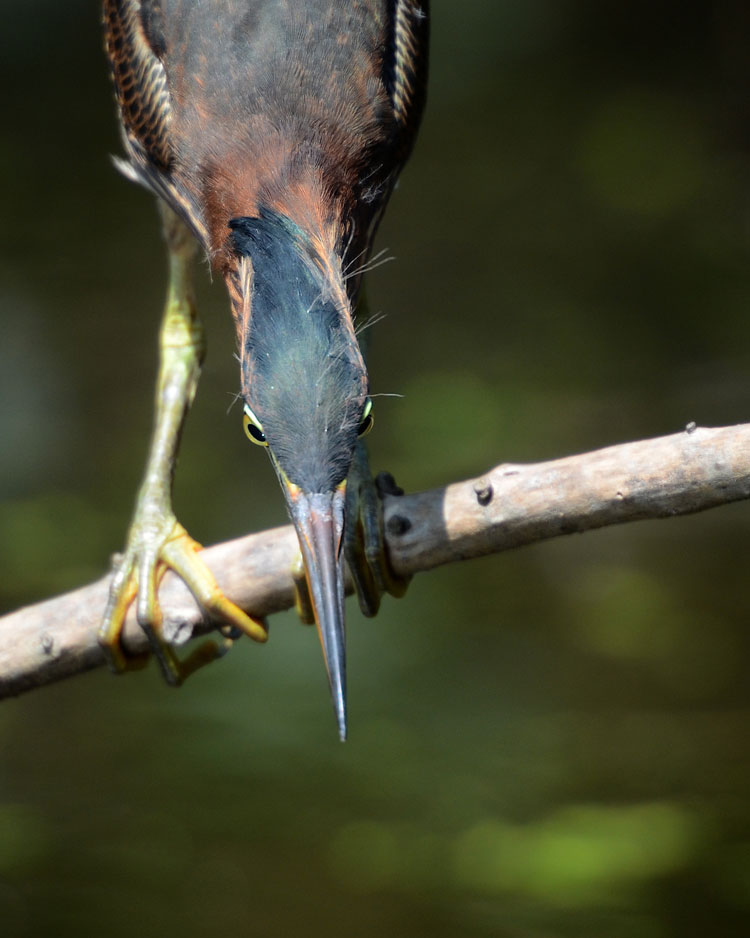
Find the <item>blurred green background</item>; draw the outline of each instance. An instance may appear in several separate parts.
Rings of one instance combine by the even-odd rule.
[[[187,937],[208,935],[507,936],[512,938],[741,935],[750,932],[750,748],[748,737],[750,506],[737,504],[700,516],[595,532],[416,577],[404,601],[387,601],[377,621],[365,621],[349,606],[350,743],[338,744],[316,635],[289,616],[276,617],[268,647],[245,644],[176,693],[164,688],[155,669],[121,679],[95,672],[0,706],[0,929],[4,938],[83,935]],[[387,315],[373,330],[372,390],[404,395],[379,398],[371,459],[412,491],[479,473],[496,462],[538,460],[679,430],[689,421],[719,426],[749,419],[750,9],[743,0],[604,4],[589,0],[434,0],[430,100],[421,138],[378,238],[397,259],[370,276],[371,305]],[[4,100],[0,385],[0,590],[6,611],[97,578],[123,541],[145,455],[165,268],[155,209],[149,196],[118,177],[108,158],[120,150],[95,0],[3,0],[0,67]],[[200,301],[209,333],[209,357],[182,450],[176,489],[177,514],[197,539],[209,543],[284,521],[282,502],[264,455],[244,441],[238,408],[226,413],[239,381],[224,286],[200,276]]]

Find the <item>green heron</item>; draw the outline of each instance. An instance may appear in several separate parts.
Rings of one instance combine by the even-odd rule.
[[[114,575],[100,639],[115,670],[131,667],[119,644],[124,616],[131,601],[168,681],[177,684],[220,650],[208,641],[183,662],[162,635],[156,586],[163,571],[170,567],[184,580],[208,615],[219,621],[227,644],[242,633],[262,642],[268,637],[264,621],[251,618],[224,597],[171,508],[172,479],[181,430],[196,389],[204,349],[202,331],[195,312],[190,275],[197,244],[226,281],[238,337],[244,429],[250,440],[267,448],[298,535],[307,600],[320,634],[341,739],[346,735],[346,698],[343,561],[347,556],[364,612],[375,613],[383,587],[396,589],[378,549],[377,507],[361,437],[372,423],[368,378],[354,323],[364,309],[362,279],[380,217],[415,138],[425,99],[428,2],[411,0],[104,0],[105,33],[127,153],[122,170],[159,197],[169,257],[170,285],[161,330],[155,425],[147,466],[123,558]]]

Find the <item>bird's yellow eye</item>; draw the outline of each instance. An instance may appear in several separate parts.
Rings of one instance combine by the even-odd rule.
[[[358,437],[363,437],[371,430],[374,423],[374,417],[372,413],[372,400],[368,398],[365,405],[363,416],[358,429]]]
[[[254,414],[247,404],[244,406],[243,422],[243,426],[245,433],[249,440],[257,445],[263,446],[267,446],[268,444],[260,422]]]

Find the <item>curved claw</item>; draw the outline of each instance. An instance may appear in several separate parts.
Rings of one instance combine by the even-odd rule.
[[[255,641],[266,642],[268,635],[267,625],[261,620],[252,618],[224,596],[207,566],[197,555],[202,546],[192,539],[181,525],[174,520],[170,533],[155,545],[136,531],[112,580],[107,607],[99,634],[99,642],[113,671],[118,672],[144,667],[149,655],[127,656],[122,648],[121,635],[128,608],[135,600],[138,621],[149,639],[152,651],[158,659],[165,678],[170,685],[178,686],[193,672],[226,652],[239,634],[246,634]],[[223,642],[205,641],[184,660],[180,660],[174,649],[162,636],[162,614],[158,599],[158,586],[167,569],[172,569],[186,584],[201,607],[210,618],[222,621]]]
[[[178,574],[190,589],[198,603],[211,619],[222,621],[227,625],[238,629],[256,642],[264,643],[268,637],[268,627],[264,620],[250,616],[227,598],[220,590],[213,575],[197,553],[202,550],[202,546],[188,535],[182,525],[176,524],[173,533],[163,546],[162,557],[164,564]]]

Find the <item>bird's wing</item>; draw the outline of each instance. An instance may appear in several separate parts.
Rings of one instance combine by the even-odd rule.
[[[385,81],[391,100],[399,138],[398,155],[402,162],[406,159],[412,147],[421,118],[426,96],[429,20],[429,0],[397,0],[392,5],[388,47],[385,62]]]
[[[380,0],[386,10],[386,29],[382,63],[382,79],[392,107],[392,128],[381,152],[383,158],[375,173],[370,173],[363,179],[357,208],[358,224],[346,251],[346,265],[360,264],[360,271],[348,275],[347,286],[351,297],[356,298],[377,230],[398,177],[413,148],[425,104],[428,66],[429,0]]]
[[[156,4],[134,0],[104,0],[105,41],[128,148],[140,157],[145,157],[163,171],[168,170],[171,162],[169,131],[171,116],[171,105],[165,69],[159,57],[160,33],[159,23],[160,7]]]
[[[172,174],[174,155],[170,132],[173,116],[173,110],[166,70],[161,58],[164,52],[163,12],[160,0],[104,0],[105,43],[110,62],[129,161],[116,160],[116,164],[127,177],[143,185],[162,198],[189,226],[200,241],[206,246],[208,236],[201,212],[191,193],[186,190]]]

